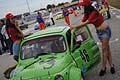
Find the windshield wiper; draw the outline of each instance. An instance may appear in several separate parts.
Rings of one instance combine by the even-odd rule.
[[[25,69],[35,63],[39,61],[40,59],[41,61],[41,58],[37,58],[39,59],[33,61],[33,62],[23,68]]]

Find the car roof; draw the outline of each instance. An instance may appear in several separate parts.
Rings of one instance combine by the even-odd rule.
[[[62,34],[67,32],[70,28],[67,26],[51,26],[53,27],[48,27],[44,30],[38,31],[29,36],[24,38],[24,40],[28,40],[32,38],[33,39],[37,37],[38,39],[38,35],[40,37],[44,36],[48,36],[52,34],[53,35],[58,34]]]

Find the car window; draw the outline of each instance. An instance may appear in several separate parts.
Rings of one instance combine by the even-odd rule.
[[[71,31],[69,29],[67,33],[66,32],[67,40],[69,47],[70,49],[71,43]]]
[[[48,53],[60,53],[66,51],[66,44],[63,36],[48,36],[50,37],[45,37],[33,40],[26,42],[22,47],[22,59],[25,59],[33,57],[37,55],[46,55]]]
[[[76,40],[75,38],[76,42],[85,42],[89,37],[88,33],[86,29],[86,27],[82,28],[81,28],[75,32],[75,36]]]

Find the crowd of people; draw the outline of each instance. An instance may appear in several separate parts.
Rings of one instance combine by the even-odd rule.
[[[2,45],[1,54],[5,52],[7,51],[5,50],[8,50],[12,56],[13,54],[14,56],[14,58],[17,62],[18,60],[18,56],[20,44],[21,40],[25,37],[24,36],[21,30],[20,30],[16,21],[16,15],[15,17],[12,13],[8,13],[7,15],[6,13],[5,19],[6,17],[6,22],[3,21],[5,20],[1,20],[0,24],[1,26],[1,34],[0,32],[1,36],[1,43]]]

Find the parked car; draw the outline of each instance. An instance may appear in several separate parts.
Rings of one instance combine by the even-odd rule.
[[[28,28],[28,24],[23,24],[19,25],[20,29],[23,30]]]
[[[64,17],[62,11],[61,12],[57,12],[54,16],[56,20],[63,19]]]
[[[17,23],[20,29],[23,30],[24,30],[28,28],[28,24],[25,22],[21,20],[17,20]]]
[[[69,27],[67,26],[63,26],[57,27],[59,26],[55,27],[49,27],[44,30],[36,32],[31,35],[27,37],[22,41],[21,46],[19,52],[19,61],[17,65],[16,69],[11,72],[11,76],[10,80],[85,80],[85,73],[99,63],[100,59],[100,52],[98,47],[90,32],[88,27],[86,27],[79,29],[75,30],[71,32]]]

